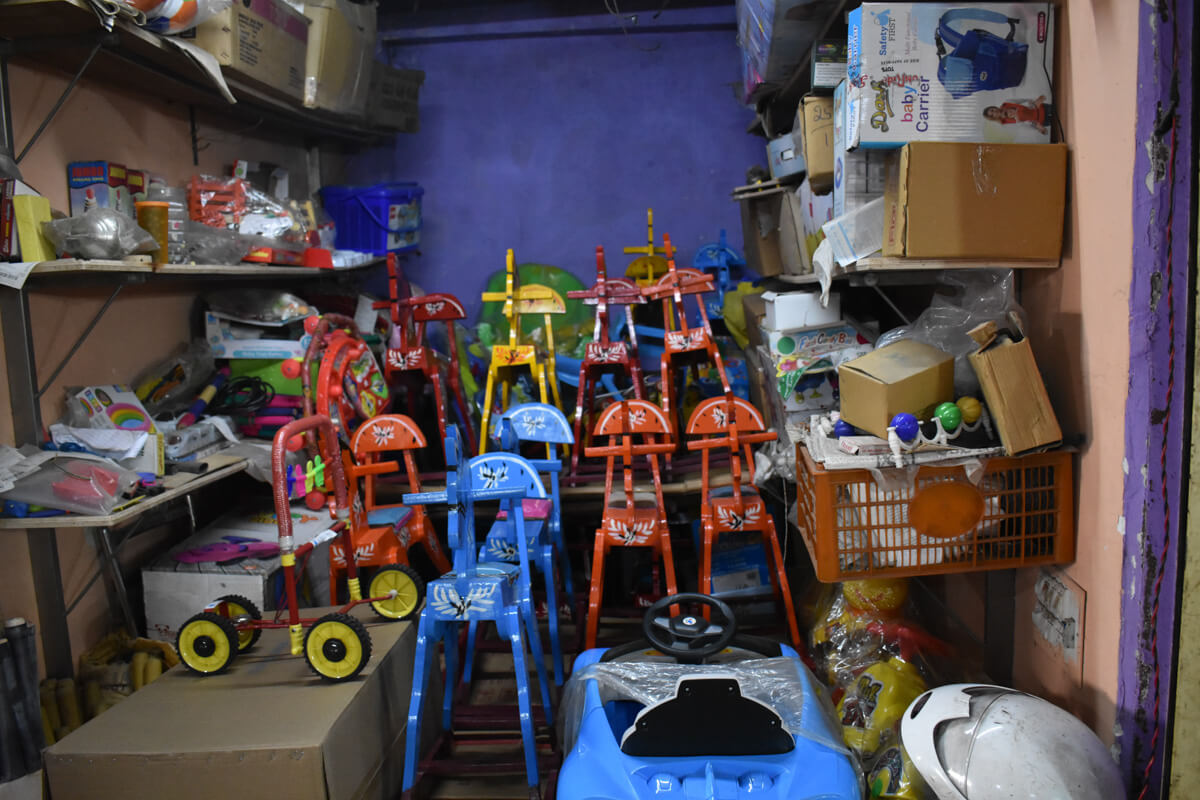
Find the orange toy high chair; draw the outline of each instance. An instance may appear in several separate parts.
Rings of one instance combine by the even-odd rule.
[[[369,584],[367,597],[383,596],[393,589],[397,591],[397,613],[401,619],[411,618],[419,609],[424,595],[424,584],[418,573],[409,566],[408,550],[414,545],[421,545],[440,575],[451,570],[450,562],[443,550],[424,507],[380,503],[377,498],[377,476],[398,473],[399,466],[396,460],[382,460],[384,452],[401,452],[404,461],[409,492],[421,492],[414,451],[427,447],[426,439],[411,418],[400,414],[378,415],[365,422],[356,430],[351,443],[353,459],[347,454],[343,460],[347,478],[354,485],[363,478],[363,503],[365,514],[353,516],[349,534],[356,567],[378,567]],[[330,548],[330,587],[337,586],[340,575],[347,570],[345,556],[339,549]]]
[[[479,453],[483,454],[487,450],[496,382],[500,384],[500,410],[509,408],[511,390],[516,384],[516,370],[527,366],[538,387],[540,403],[550,403],[551,392],[554,399],[553,403],[561,412],[562,406],[555,367],[555,347],[551,316],[566,313],[565,301],[559,293],[547,287],[536,284],[520,287],[513,249],[508,249],[506,255],[506,287],[504,292],[484,292],[481,296],[482,302],[503,302],[503,314],[509,323],[509,340],[507,345],[493,344],[487,378],[480,430]],[[534,343],[522,344],[521,317],[528,314],[542,314],[547,355],[540,360]],[[553,445],[547,444],[547,457],[552,457]]]
[[[713,276],[694,269],[677,269],[670,237],[664,234],[664,242],[667,253],[668,272],[653,285],[642,290],[649,299],[662,300],[665,332],[663,354],[661,358],[661,377],[662,409],[671,426],[672,435],[678,432],[679,426],[675,416],[679,413],[676,392],[676,376],[680,366],[698,363],[697,355],[704,356],[716,367],[725,395],[731,395],[731,389],[720,353],[715,342],[703,302],[699,303],[701,327],[689,328],[683,297],[687,295],[697,295],[713,290]]]
[[[786,575],[785,566],[773,520],[757,490],[753,487],[754,463],[750,445],[777,439],[776,433],[767,431],[761,414],[748,401],[728,395],[702,401],[694,410],[688,422],[687,433],[696,438],[687,442],[688,450],[701,450],[702,481],[701,512],[702,537],[699,592],[711,595],[712,552],[719,535],[759,532],[774,574],[772,582],[776,598],[784,608],[793,646],[801,646],[795,611]],[[715,449],[727,449],[730,457],[731,486],[711,487],[710,482],[710,452]],[[744,454],[750,484],[742,487],[742,458]]]
[[[374,309],[389,309],[393,327],[384,362],[384,373],[390,384],[418,372],[433,386],[440,439],[445,440],[447,422],[446,383],[453,395],[460,423],[465,431],[467,445],[473,453],[477,445],[469,409],[463,393],[460,376],[461,364],[457,348],[456,320],[466,319],[465,309],[455,295],[443,293],[428,294],[416,297],[401,298],[395,253],[387,256],[391,300],[374,303]],[[446,324],[448,357],[431,348],[426,338],[426,324],[440,321]],[[407,394],[410,415],[415,412],[416,394],[410,384]]]
[[[657,455],[670,452],[675,446],[670,440],[670,426],[661,408],[647,401],[634,399],[611,404],[602,412],[594,430],[594,437],[609,437],[609,445],[587,447],[587,457],[606,457],[605,501],[601,525],[595,536],[585,646],[595,648],[602,599],[605,559],[611,547],[650,546],[664,562],[667,595],[675,595],[677,589]],[[634,458],[646,456],[653,480],[653,492],[634,489]],[[617,488],[613,485],[618,457],[621,461],[623,484]],[[634,436],[641,436],[642,443],[634,444]]]
[[[568,292],[568,297],[596,307],[593,342],[587,344],[584,357],[581,361],[574,422],[573,427],[576,446],[572,452],[571,470],[573,475],[578,475],[580,453],[586,443],[585,439],[594,408],[597,377],[603,373],[622,368],[630,377],[635,398],[643,399],[643,381],[632,309],[632,305],[646,302],[641,292],[633,282],[625,278],[608,278],[603,246],[596,248],[597,282],[589,289]],[[623,307],[630,341],[611,341],[608,316],[610,305]]]

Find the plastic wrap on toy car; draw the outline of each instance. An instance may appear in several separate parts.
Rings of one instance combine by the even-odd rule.
[[[735,677],[739,682],[742,695],[765,704],[778,714],[788,734],[808,739],[842,753],[850,753],[842,737],[840,724],[834,716],[825,690],[801,661],[793,658],[767,658],[745,661],[720,663],[718,667],[677,664],[668,661],[595,663],[578,670],[564,688],[560,718],[565,721],[560,728],[564,753],[574,748],[583,717],[588,682],[596,681],[602,705],[614,701],[632,701],[647,707],[675,696],[679,679],[687,677],[698,677],[717,670],[722,677]],[[813,691],[811,697],[798,690],[798,682],[805,682]]]

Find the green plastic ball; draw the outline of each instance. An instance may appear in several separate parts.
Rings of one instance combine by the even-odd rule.
[[[953,433],[963,421],[964,414],[955,403],[945,402],[935,407],[934,416],[940,421],[943,428],[947,433]]]

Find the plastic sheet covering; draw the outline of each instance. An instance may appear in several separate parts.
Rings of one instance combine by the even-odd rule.
[[[727,658],[737,658],[742,660],[721,660],[719,655],[712,664],[684,665],[662,657],[631,656],[640,660],[591,664],[572,675],[565,688],[561,706],[563,723],[559,726],[564,752],[571,752],[577,739],[584,712],[587,683],[597,682],[602,705],[615,700],[630,700],[649,706],[675,696],[678,682],[681,678],[697,676],[735,677],[739,680],[742,695],[763,703],[779,714],[787,731],[794,737],[806,738],[842,753],[850,754],[840,734],[840,727],[825,688],[819,684],[804,663],[794,658],[745,658],[745,651],[731,651]]]

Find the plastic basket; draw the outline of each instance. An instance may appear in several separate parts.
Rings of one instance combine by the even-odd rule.
[[[1062,451],[1012,458],[988,459],[977,483],[969,481],[962,467],[920,466],[913,480],[895,488],[879,486],[869,470],[825,470],[801,445],[797,446],[797,522],[819,580],[826,582],[873,577],[899,577],[986,570],[1073,562],[1075,555],[1075,533],[1072,453]],[[943,504],[940,498],[953,496],[953,502]]]
[[[422,187],[415,183],[390,182],[367,186],[325,186],[320,190],[323,206],[336,224],[336,246],[341,249],[372,253],[376,255],[415,250],[420,243]]]

